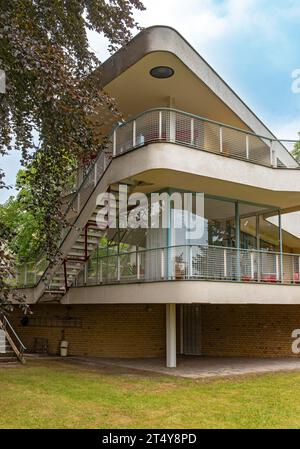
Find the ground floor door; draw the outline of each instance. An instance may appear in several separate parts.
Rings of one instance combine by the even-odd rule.
[[[201,355],[201,304],[185,304],[181,306],[180,314],[181,326],[181,353],[187,355]]]

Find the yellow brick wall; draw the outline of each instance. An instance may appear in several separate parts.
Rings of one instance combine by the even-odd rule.
[[[219,356],[257,356],[262,357],[293,356],[291,349],[291,345],[292,341],[291,334],[294,329],[300,328],[300,306],[296,305],[202,305],[202,349],[204,355]]]
[[[66,316],[81,320],[83,326],[79,328],[65,328],[65,338],[70,344],[69,351],[70,355],[109,357],[163,357],[165,353],[165,304],[135,305],[79,305],[65,306],[48,304],[33,306],[34,318],[47,317],[51,319],[60,319]],[[217,356],[256,356],[263,357],[292,356],[291,347],[292,340],[291,335],[293,330],[300,327],[300,306],[292,305],[201,305],[202,355]],[[59,352],[59,343],[62,337],[62,327],[29,326],[23,327],[20,323],[21,313],[17,311],[10,317],[17,331],[29,350],[33,348],[34,337],[48,337],[49,349],[50,353],[55,354]],[[180,307],[177,305],[177,349],[180,350]]]
[[[67,307],[62,305],[45,304],[32,307],[34,319],[40,317],[54,319],[60,319],[67,316],[81,320],[82,328],[74,328],[66,327],[64,337],[69,343],[69,355],[109,357],[159,357],[165,355],[165,305],[76,305]],[[59,343],[62,337],[62,327],[28,326],[23,327],[20,323],[21,313],[16,311],[10,317],[17,332],[30,351],[33,347],[35,337],[44,337],[48,338],[49,352],[55,355],[59,350]]]

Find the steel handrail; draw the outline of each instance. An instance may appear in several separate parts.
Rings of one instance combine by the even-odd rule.
[[[135,116],[131,117],[125,121],[119,123],[115,126],[114,130],[122,127],[134,121],[148,113],[161,111],[172,112],[178,113],[186,116],[192,118],[217,125],[221,127],[233,130],[262,139],[280,143],[285,142],[296,143],[300,143],[300,139],[296,140],[290,139],[279,139],[275,137],[261,135],[249,130],[247,130],[230,125],[223,123],[225,122],[220,122],[201,116],[184,111],[174,108],[161,107],[157,108],[152,108],[137,114]]]
[[[23,353],[27,349],[17,334],[9,321],[5,315],[4,314],[2,318],[4,325],[4,329],[5,331],[8,326],[10,331],[13,334],[17,341],[20,346],[21,351],[19,352]]]
[[[109,135],[108,142],[114,139],[112,138],[118,130],[141,117],[156,111],[162,111],[178,113],[188,117],[214,124],[221,127],[231,129],[241,133],[259,138],[271,142],[281,142],[289,140],[280,140],[273,137],[259,135],[247,130],[242,129],[206,118],[172,108],[167,108],[161,107],[159,108],[153,108],[136,115],[133,117],[122,123],[117,123]],[[106,157],[104,149],[98,155],[97,157],[91,164],[80,184],[78,188],[74,193],[63,215],[66,218],[68,214],[78,199],[81,192],[88,180],[97,164],[102,156]],[[60,246],[62,245],[80,214],[80,210],[78,214],[75,218],[74,222],[68,224],[64,230],[68,230],[63,237],[60,242]],[[43,274],[39,276],[39,279],[35,281],[35,285],[37,285],[46,273],[49,267],[49,262],[46,268],[43,272]],[[97,181],[97,183],[101,179],[108,167],[111,161],[110,160]],[[110,156],[111,159],[121,156],[114,153],[114,150]],[[42,256],[35,261],[36,265],[43,261]],[[123,154],[135,148],[133,142],[130,149],[125,150]],[[89,198],[89,196],[82,207],[82,210]],[[298,164],[298,167],[292,167],[296,169],[300,168]],[[144,145],[135,145],[139,147]],[[232,157],[236,157],[233,154]],[[95,184],[94,188],[96,188]]]

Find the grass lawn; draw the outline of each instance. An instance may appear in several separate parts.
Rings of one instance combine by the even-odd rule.
[[[0,428],[194,428],[289,428],[300,427],[300,372],[281,373],[207,381],[176,378],[127,370],[120,368],[106,367],[95,370],[58,361],[30,360],[25,367],[11,368],[0,368]]]

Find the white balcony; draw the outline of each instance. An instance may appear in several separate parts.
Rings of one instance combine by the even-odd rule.
[[[300,255],[266,251],[250,250],[203,245],[176,246],[128,252],[101,257],[96,253],[90,258],[85,270],[77,281],[76,286],[138,282],[168,281],[175,280],[199,280],[220,281],[300,285]]]
[[[296,161],[288,166],[279,159],[276,149],[280,143],[279,141],[208,119],[170,108],[161,108],[145,111],[136,117],[118,125],[113,131],[112,144],[112,153],[114,157],[139,147],[155,142],[163,142],[174,143],[225,156],[245,160],[257,164],[277,168],[299,168]]]

